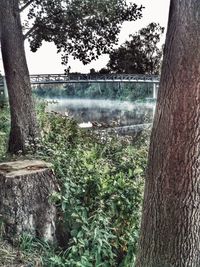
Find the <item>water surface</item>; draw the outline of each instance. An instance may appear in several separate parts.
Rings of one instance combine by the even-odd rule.
[[[49,101],[48,102],[47,111],[53,111],[61,113],[67,115],[71,116],[79,123],[86,123],[90,122],[99,124],[103,124],[109,126],[123,126],[139,124],[152,122],[155,108],[155,103],[151,99],[141,102],[134,102],[113,100],[91,99],[81,99],[57,98],[51,99],[49,98],[45,100]]]

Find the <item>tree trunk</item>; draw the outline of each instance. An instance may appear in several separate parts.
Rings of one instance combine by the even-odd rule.
[[[4,67],[8,91],[11,115],[11,127],[8,152],[15,153],[19,151],[25,152],[27,144],[34,143],[38,133],[36,122],[36,118],[32,96],[29,74],[25,56],[24,43],[21,24],[18,4],[19,0],[14,0],[10,1],[6,0],[1,0],[0,17],[0,25],[1,47]]]
[[[4,231],[4,235],[7,239],[12,241],[14,240],[24,233],[30,234],[34,237],[39,237],[49,241],[55,241],[55,231],[56,209],[54,205],[50,203],[49,198],[52,193],[57,189],[54,176],[50,165],[44,162],[35,160],[22,160],[24,161],[19,161],[4,163],[0,164],[0,220],[3,225]]]
[[[169,20],[161,79],[156,112],[153,126],[149,156],[149,160],[144,197],[144,201],[142,222],[138,253],[135,267],[200,267],[200,155],[199,157],[200,149],[200,4],[199,0],[171,0]]]

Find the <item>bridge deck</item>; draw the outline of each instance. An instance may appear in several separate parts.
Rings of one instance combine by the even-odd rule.
[[[62,83],[101,83],[108,82],[106,83],[121,82],[130,83],[134,82],[135,83],[139,82],[146,83],[159,83],[159,76],[142,75],[122,74],[70,74],[66,75],[58,74],[50,74],[52,75],[47,74],[41,75],[30,75],[31,83],[34,84],[41,84]]]
[[[72,83],[105,83],[103,82],[110,83],[118,82],[131,83],[159,83],[159,76],[155,75],[150,75],[128,74],[39,74],[37,75],[30,75],[31,84],[41,84]],[[0,82],[1,85],[3,85],[3,78]]]

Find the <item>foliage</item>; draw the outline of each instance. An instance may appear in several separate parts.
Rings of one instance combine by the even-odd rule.
[[[27,32],[25,36],[28,37],[32,51],[36,51],[42,44],[43,40],[55,43],[58,52],[62,52],[62,59],[63,63],[67,63],[68,55],[70,54],[75,58],[80,59],[85,64],[89,63],[92,60],[97,59],[100,54],[112,51],[113,46],[117,44],[118,38],[122,23],[125,21],[132,21],[141,18],[142,5],[139,7],[135,4],[127,4],[125,0],[67,0],[63,1],[57,0],[51,1],[53,0],[32,0],[28,15],[28,19],[32,21],[32,27]],[[30,1],[21,1],[27,3]]]
[[[119,83],[115,82],[116,83],[96,83],[90,84],[92,83],[77,84],[79,83],[73,84],[67,84],[63,87],[64,86],[54,87],[53,88],[48,85],[40,86],[35,87],[33,91],[38,96],[44,98],[58,98],[62,97],[63,98],[67,97],[74,98],[82,98],[103,99],[107,99],[124,100],[135,101],[133,100],[143,99],[147,97],[152,97],[153,91],[152,84],[144,83],[125,83],[121,82]]]
[[[117,49],[110,54],[110,58],[109,62],[107,66],[110,72],[119,73],[125,73],[146,74],[159,74],[160,72],[161,59],[162,53],[162,49],[157,46],[160,41],[160,39],[165,29],[158,24],[154,23],[150,23],[146,28],[142,28],[139,32],[133,35],[130,35],[131,39],[127,41]]]
[[[24,237],[21,241],[21,248],[25,254],[30,253],[34,251],[44,266],[60,267],[64,266],[75,267],[79,266],[86,267],[94,266],[111,267],[119,266],[124,267],[132,266],[136,248],[141,210],[141,205],[143,190],[143,181],[147,155],[146,145],[141,144],[135,147],[124,140],[120,142],[114,137],[107,138],[106,142],[101,140],[93,133],[85,132],[78,128],[76,123],[71,118],[53,114],[47,114],[43,112],[43,107],[39,107],[39,119],[42,132],[42,141],[38,146],[38,152],[34,157],[38,157],[44,159],[53,163],[56,176],[61,187],[61,191],[53,194],[52,199],[58,207],[60,216],[59,214],[60,235],[64,237],[63,249],[55,248],[43,242]],[[30,157],[33,157],[32,152],[30,147]]]
[[[69,118],[57,116],[51,114],[41,120],[44,131],[43,146],[41,150],[41,155],[51,159],[54,164],[56,175],[62,186],[62,191],[53,196],[54,201],[59,204],[64,214],[64,221],[65,229],[68,229],[68,240],[67,249],[65,253],[64,266],[117,266],[124,261],[128,252],[133,253],[136,247],[143,187],[143,180],[144,170],[146,163],[146,149],[142,147],[136,149],[132,146],[119,142],[115,139],[102,143],[92,135],[86,134],[78,129],[74,121]]]

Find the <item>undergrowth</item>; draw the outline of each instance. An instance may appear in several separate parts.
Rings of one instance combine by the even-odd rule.
[[[93,133],[79,129],[75,121],[71,118],[52,113],[48,114],[44,112],[43,108],[40,108],[38,114],[41,130],[42,128],[42,140],[38,145],[37,154],[32,155],[31,148],[28,157],[40,158],[53,163],[55,173],[61,188],[60,192],[54,193],[51,198],[57,206],[59,211],[58,226],[58,235],[61,247],[53,247],[43,242],[27,236],[22,237],[19,250],[26,255],[34,251],[34,255],[39,255],[41,266],[64,267],[64,266],[75,267],[128,267],[133,265],[137,244],[142,201],[144,177],[147,155],[147,145],[143,142],[135,146],[124,139],[119,141],[116,137],[110,137],[103,141]],[[5,141],[7,134],[7,119],[5,122],[5,129],[0,128],[4,138],[0,139],[0,156],[3,160]]]

